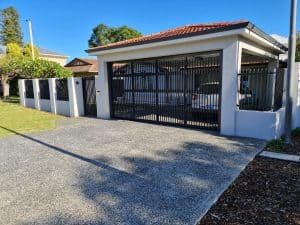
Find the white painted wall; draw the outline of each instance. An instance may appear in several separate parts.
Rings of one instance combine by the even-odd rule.
[[[18,85],[20,98],[20,104],[25,107],[26,106],[25,101],[25,83],[23,79],[19,79],[18,81]]]
[[[83,97],[82,82],[82,78],[78,77],[78,78],[71,77],[69,78],[68,79],[68,90],[69,94],[70,110],[70,116],[74,117],[83,116],[84,114],[84,104]]]
[[[70,106],[69,101],[61,101],[57,100],[56,103],[56,110],[57,114],[67,116],[69,117],[70,115]]]
[[[55,78],[49,78],[48,80],[49,84],[50,96],[50,104],[51,112],[55,114],[57,114],[56,99],[56,93]]]
[[[294,95],[295,95],[296,100],[294,106],[293,104],[293,109],[292,126],[293,128],[300,127],[300,62],[297,62],[295,66],[295,73],[293,85],[294,83],[293,87],[292,85]]]
[[[110,117],[110,110],[109,95],[108,78],[107,67],[107,63],[103,61],[101,57],[98,57],[98,66],[99,76],[95,76],[96,95],[97,111],[97,117],[104,119],[109,119]]]
[[[35,108],[38,110],[40,110],[40,94],[39,83],[39,79],[32,79],[33,84],[34,98]]]
[[[240,70],[241,64],[241,48],[239,48],[239,41],[235,38],[230,45],[226,46],[223,50],[222,80],[221,111],[221,120],[220,133],[226,135],[235,135],[235,125],[236,121],[235,120],[235,114],[237,107],[237,75]]]
[[[33,98],[25,98],[25,106],[31,108],[35,109],[35,102]]]
[[[39,79],[33,79],[34,98],[32,99],[25,98],[25,84],[24,80],[19,80],[18,82],[20,94],[20,103],[24,106],[38,109],[39,110],[51,112],[55,114],[60,114],[60,115],[76,117],[84,115],[84,105],[82,85],[82,78],[77,78],[72,77],[68,79],[68,87],[69,101],[65,101],[57,100],[57,95],[56,86],[55,82],[57,78],[49,78],[48,80],[49,84],[50,100],[44,99],[40,99]]]
[[[280,138],[283,133],[284,129],[284,115],[285,109],[283,108],[275,112],[270,112],[272,111],[266,112],[254,111],[240,110],[236,111],[236,136],[249,137],[267,140],[273,139]]]
[[[51,101],[46,99],[40,99],[39,102],[40,106],[40,110],[43,111],[51,112]]]

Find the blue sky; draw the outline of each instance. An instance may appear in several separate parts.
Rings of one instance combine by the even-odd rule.
[[[127,25],[140,31],[144,34],[148,34],[188,24],[224,21],[232,21],[244,19],[249,20],[269,34],[276,33],[280,35],[287,36],[289,31],[289,22],[290,0],[208,0],[153,0],[149,1],[137,0],[112,0],[114,1],[91,0],[0,0],[0,8],[4,8],[10,6],[14,6],[18,11],[20,15],[22,28],[24,35],[24,41],[28,42],[29,38],[26,20],[28,18],[32,19],[34,39],[36,45],[65,54],[71,57],[85,57],[88,55],[83,51],[88,48],[87,41],[91,34],[92,28],[98,24],[102,23],[112,26],[116,26]],[[297,30],[300,30],[300,20],[299,11],[297,21]]]

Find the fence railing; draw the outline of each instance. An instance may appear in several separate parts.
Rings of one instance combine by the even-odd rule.
[[[238,74],[238,105],[239,109],[247,110],[266,111],[276,111],[282,107],[283,92],[284,82],[284,69],[279,69],[275,72],[268,72],[264,69],[259,70],[246,70],[241,72],[243,73]]]

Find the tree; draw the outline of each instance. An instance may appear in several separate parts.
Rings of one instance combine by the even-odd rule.
[[[19,15],[15,8],[13,7],[9,7],[0,11],[0,43],[5,46],[10,43],[15,43],[19,45],[20,46],[22,46],[22,36],[21,27],[19,21]]]
[[[24,45],[22,52],[23,50],[23,54],[25,57],[29,57],[32,58],[32,53],[31,46],[28,42],[26,45],[25,43],[25,47]],[[39,51],[37,47],[36,46],[32,47],[34,48],[34,55],[36,59],[39,58]]]
[[[297,34],[296,49],[296,62],[300,62],[300,30]]]
[[[1,81],[3,92],[3,97],[5,98],[9,96],[9,82],[14,78],[19,75],[20,75],[22,66],[23,64],[23,56],[16,57],[16,55],[12,55],[8,54],[7,55],[1,58],[0,61],[0,69]]]
[[[141,35],[142,34],[138,31],[134,29],[127,26],[123,26],[115,28],[109,27],[104,24],[100,24],[94,28],[93,29],[92,34],[89,40],[88,41],[89,47],[94,47],[104,45],[111,43],[115,43],[116,42],[133,38],[140,37]]]
[[[8,45],[7,43],[6,50],[6,54],[7,54],[14,57],[22,57],[23,55],[22,48],[16,43],[9,43]]]
[[[33,60],[26,58],[28,59],[24,60],[21,66],[21,70],[22,76],[24,76],[27,78],[64,78],[72,76],[72,72],[63,67],[59,64],[55,62],[39,59]]]

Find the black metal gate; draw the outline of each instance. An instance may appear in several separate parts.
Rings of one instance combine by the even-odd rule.
[[[95,116],[97,115],[96,100],[95,80],[95,79],[96,78],[92,77],[90,78],[82,78],[83,95],[84,101],[85,115],[91,116]]]
[[[212,129],[219,129],[220,113],[221,70],[221,52],[210,52],[206,53],[201,53],[168,57],[120,62],[114,62],[109,65],[110,77],[110,97],[112,117],[117,118],[133,120],[153,122],[163,124],[170,124],[188,127],[192,127]]]

